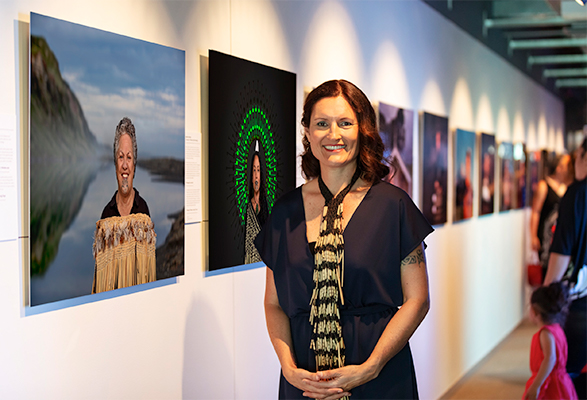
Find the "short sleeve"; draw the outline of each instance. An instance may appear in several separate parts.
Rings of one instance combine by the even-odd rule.
[[[409,196],[406,194],[399,199],[400,229],[400,256],[401,260],[408,256],[411,252],[419,246],[428,235],[434,231],[432,227],[421,212],[413,202]]]

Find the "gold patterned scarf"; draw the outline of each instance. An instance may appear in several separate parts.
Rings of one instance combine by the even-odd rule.
[[[344,270],[344,246],[342,221],[343,209],[343,200],[360,176],[360,170],[357,168],[349,184],[336,197],[331,193],[319,175],[318,181],[320,189],[325,201],[319,235],[315,248],[313,278],[315,285],[310,303],[310,324],[313,325],[313,330],[310,348],[314,350],[316,359],[317,371],[328,370],[343,367],[345,362],[344,346],[338,301],[340,296],[341,305],[345,305],[342,291]]]

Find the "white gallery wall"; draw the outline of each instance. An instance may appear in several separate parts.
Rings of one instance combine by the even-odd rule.
[[[206,54],[212,49],[297,73],[297,114],[301,117],[303,90],[329,79],[344,78],[355,82],[374,101],[448,116],[450,127],[494,133],[498,141],[525,142],[529,150],[544,148],[563,151],[563,103],[419,0],[374,1],[134,0],[0,0],[0,117],[16,120],[16,140],[21,150],[27,134],[27,56],[29,12],[33,12],[185,50],[186,54],[186,131],[207,134]],[[0,398],[15,399],[272,399],[277,397],[279,366],[266,333],[263,310],[264,268],[212,275],[205,273],[205,222],[185,226],[185,276],[148,286],[149,290],[137,288],[28,308],[24,267],[26,247],[26,188],[14,188],[19,204],[0,208],[0,214],[14,216],[16,237],[0,243]],[[523,268],[527,215],[523,209],[478,218],[477,200],[473,220],[438,227],[426,242],[431,291],[431,311],[411,341],[422,399],[437,399],[516,327],[524,315],[525,278]],[[24,182],[26,158],[18,151],[19,180]]]

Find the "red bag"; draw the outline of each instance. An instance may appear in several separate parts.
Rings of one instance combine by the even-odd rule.
[[[536,287],[542,285],[543,281],[542,270],[542,265],[538,263],[531,263],[527,265],[527,272],[528,282],[532,287]]]

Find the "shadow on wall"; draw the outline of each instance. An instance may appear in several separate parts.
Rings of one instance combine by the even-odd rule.
[[[196,295],[193,300],[188,312],[186,320],[184,344],[184,359],[182,383],[182,399],[219,399],[234,398],[234,363],[226,336],[222,338],[222,329],[216,315],[217,310],[213,309],[202,296]]]

